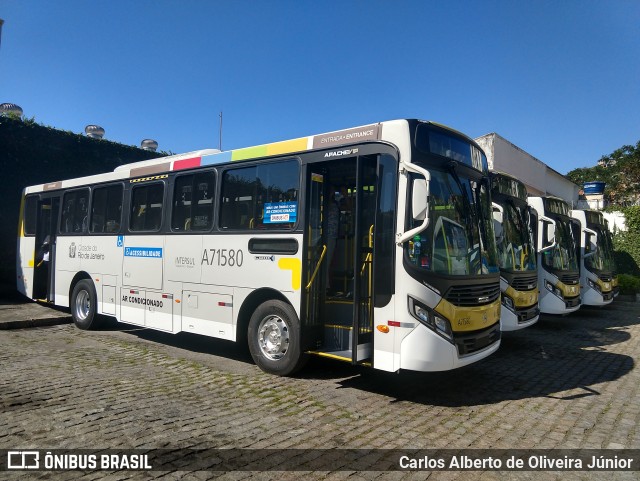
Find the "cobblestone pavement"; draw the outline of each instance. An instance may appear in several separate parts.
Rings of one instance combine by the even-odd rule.
[[[384,373],[314,357],[297,378],[280,378],[263,373],[252,363],[246,350],[235,344],[187,334],[174,336],[112,323],[97,331],[85,332],[68,325],[0,331],[0,449],[251,448],[387,448],[410,449],[457,448],[609,448],[640,448],[640,370],[634,361],[640,357],[640,304],[617,301],[607,309],[583,309],[565,318],[544,318],[528,330],[504,334],[500,351],[482,362],[449,373]],[[3,473],[7,479],[246,479],[506,479],[638,479],[638,472],[592,473],[587,471],[558,473],[542,472],[355,472],[351,471],[319,472],[121,472]]]

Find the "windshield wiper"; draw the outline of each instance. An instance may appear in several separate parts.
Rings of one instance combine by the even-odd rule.
[[[463,186],[459,176],[456,170],[456,162],[449,162],[447,166],[449,171],[454,179],[461,192],[461,197],[463,198],[464,210],[463,214],[469,226],[473,226],[472,208],[468,198],[468,194],[466,190],[466,186]],[[469,239],[471,247],[473,245],[473,236]],[[466,233],[469,237],[470,232]]]
[[[524,215],[520,209],[515,203],[512,199],[506,199],[508,204],[512,207],[513,211],[515,212],[519,219],[519,223],[521,228],[516,230],[519,234],[520,241],[522,246],[529,245],[530,243],[528,227],[528,223],[524,220]]]

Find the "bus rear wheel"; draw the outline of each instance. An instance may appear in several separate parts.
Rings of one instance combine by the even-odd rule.
[[[251,317],[248,328],[248,344],[253,360],[263,371],[280,376],[287,376],[293,374],[303,366],[308,357],[302,353],[301,348],[300,322],[292,306],[280,300],[271,300],[259,305]]]
[[[75,325],[79,328],[85,330],[89,330],[96,327],[97,321],[97,297],[94,285],[89,279],[81,279],[74,287],[71,297],[71,314]]]

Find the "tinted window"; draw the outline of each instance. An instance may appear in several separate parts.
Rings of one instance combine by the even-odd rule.
[[[129,227],[131,231],[157,231],[161,229],[164,186],[163,182],[145,185],[137,185],[132,188]]]
[[[176,177],[174,192],[172,214],[172,229],[178,231],[202,231],[211,229],[213,221],[213,211],[214,177],[213,171]]]
[[[486,157],[483,152],[470,142],[459,137],[450,132],[434,128],[428,124],[422,123],[417,125],[415,143],[418,150],[428,154],[436,154],[451,159],[469,166],[483,172],[488,172],[488,166]]]
[[[224,173],[222,183],[222,192],[220,218],[220,228],[225,229],[291,229],[295,224],[298,215],[299,181],[299,167],[296,160],[229,170]]]
[[[111,186],[94,188],[91,211],[90,231],[93,233],[118,233],[120,229],[122,210],[123,188],[122,184],[113,185]]]
[[[63,200],[61,223],[60,229],[61,233],[86,233],[88,228],[88,215],[89,193],[89,189],[81,189],[64,193]]]
[[[32,196],[27,196],[25,200],[23,215],[23,229],[25,235],[35,235],[36,227],[38,197],[38,195]]]
[[[378,174],[380,185],[377,203],[377,213],[375,233],[375,255],[374,259],[375,297],[375,307],[382,307],[389,302],[394,291],[394,264],[395,242],[395,218],[397,194],[397,162],[391,155],[381,155],[379,159]]]

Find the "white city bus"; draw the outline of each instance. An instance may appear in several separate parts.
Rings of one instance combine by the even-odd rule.
[[[571,210],[571,217],[578,220],[580,224],[580,240],[579,251],[582,303],[586,305],[597,306],[609,305],[614,299],[614,289],[613,280],[614,274],[613,257],[610,251],[608,230],[602,213],[594,210]]]
[[[605,241],[603,246],[606,258],[608,259],[608,264],[612,270],[611,274],[612,276],[612,287],[614,295],[614,298],[618,296],[620,290],[619,285],[619,281],[618,277],[617,268],[614,251],[613,236],[607,219],[604,219],[605,228],[604,235],[604,239]]]
[[[470,138],[438,124],[414,120],[397,120],[233,151],[203,151],[124,165],[113,172],[29,187],[24,190],[19,228],[18,289],[28,297],[70,308],[75,324],[82,329],[94,328],[99,315],[113,316],[122,322],[173,333],[188,332],[248,343],[255,362],[265,371],[284,376],[295,372],[311,353],[389,371],[404,369],[423,371],[449,370],[478,361],[499,348],[500,291],[485,153]]]
[[[534,209],[527,204],[527,191],[525,185],[515,178],[505,173],[491,172],[491,193],[493,204],[493,215],[501,277],[501,330],[506,331],[513,331],[533,325],[539,320],[537,259],[534,236],[534,231],[537,220]]]
[[[580,291],[580,277],[577,253],[578,228],[569,216],[569,205],[560,198],[550,196],[542,197],[529,197],[528,202],[536,211],[538,215],[537,238],[538,266],[538,282],[540,294],[539,302],[540,312],[548,314],[567,314],[578,310],[581,304]]]

